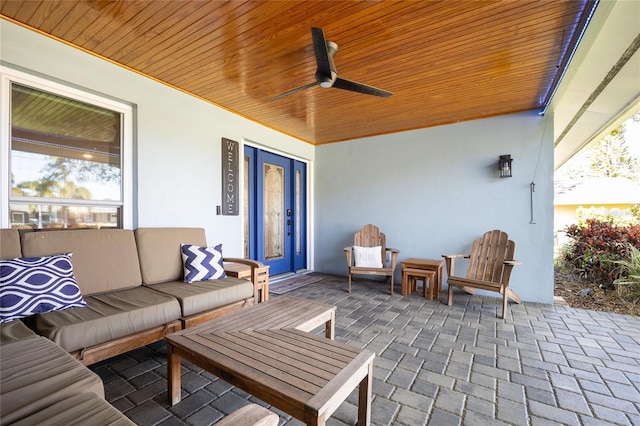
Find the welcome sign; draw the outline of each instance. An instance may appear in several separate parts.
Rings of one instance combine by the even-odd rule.
[[[221,166],[222,172],[222,215],[239,215],[239,210],[239,146],[238,142],[226,138],[222,138],[222,162]]]

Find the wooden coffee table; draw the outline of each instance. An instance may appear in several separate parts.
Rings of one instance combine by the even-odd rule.
[[[180,358],[184,358],[250,394],[310,425],[322,425],[355,388],[359,386],[358,425],[370,425],[374,353],[333,340],[335,327],[335,307],[295,297],[282,296],[271,300],[166,336],[168,347],[168,374],[169,401],[172,406],[181,400]],[[308,332],[325,324],[325,338]]]

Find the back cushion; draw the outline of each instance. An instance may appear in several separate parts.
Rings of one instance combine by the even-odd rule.
[[[82,230],[38,232],[27,233],[22,236],[22,252],[24,257],[36,257],[71,252],[74,274],[79,287],[84,296],[140,286],[142,282],[139,263],[135,240],[132,230],[114,229],[107,230]]]
[[[181,250],[181,244],[190,244],[205,247],[207,242],[204,228],[139,228],[134,231],[137,244],[143,283],[150,284],[172,281],[183,280],[183,264]]]
[[[20,238],[18,230],[14,229],[0,229],[0,259],[8,259],[21,257],[21,253]]]

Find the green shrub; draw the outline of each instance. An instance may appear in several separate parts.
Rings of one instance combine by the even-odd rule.
[[[604,207],[589,207],[591,208],[579,207],[576,210],[576,214],[578,226],[585,227],[590,219],[599,222],[608,222],[617,227],[631,227],[640,224],[640,218],[638,214],[637,204],[630,208],[624,209],[608,209]]]
[[[609,289],[615,288],[613,282],[621,276],[621,269],[615,262],[629,258],[629,246],[640,248],[640,225],[628,226],[615,226],[612,222],[587,219],[585,226],[571,225],[566,228],[566,235],[573,240],[562,253],[563,259],[568,265],[573,267],[584,277]]]
[[[640,250],[632,244],[628,244],[627,251],[629,255],[628,259],[617,260],[615,263],[621,267],[620,278],[618,278],[613,282],[616,286],[618,293],[622,299],[630,302],[637,303],[640,301]]]

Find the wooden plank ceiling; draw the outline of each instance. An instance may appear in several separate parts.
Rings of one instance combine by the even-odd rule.
[[[576,28],[589,6],[589,1],[521,0],[478,1],[227,1],[115,1],[97,0],[75,1],[24,1],[4,0],[0,8],[2,16],[110,60],[262,124],[316,145],[541,108],[576,36]],[[394,92],[388,99],[317,86],[272,102],[270,98],[313,81],[316,68],[310,27],[323,28],[326,38],[340,45],[334,61],[339,76]]]

